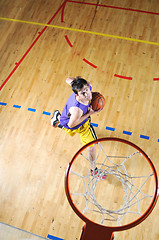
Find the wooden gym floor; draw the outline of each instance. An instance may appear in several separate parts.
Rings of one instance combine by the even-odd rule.
[[[71,91],[70,87],[64,81],[69,76],[82,76],[92,83],[94,91],[99,91],[105,96],[106,105],[103,111],[99,114],[92,116],[92,122],[96,124],[95,129],[98,137],[120,137],[131,141],[139,146],[150,156],[158,172],[159,166],[159,129],[158,125],[159,117],[159,18],[159,0],[140,0],[136,1],[126,0],[81,0],[80,2],[59,0],[0,0],[0,119],[0,221],[32,233],[45,237],[49,234],[67,240],[79,239],[83,222],[78,218],[69,205],[65,195],[64,186],[65,171],[69,162],[81,145],[78,135],[70,138],[63,130],[52,128],[50,124],[51,115],[56,108],[61,111]],[[158,203],[150,216],[140,225],[128,231],[118,233],[116,239],[148,239],[155,240],[159,239],[159,207]]]

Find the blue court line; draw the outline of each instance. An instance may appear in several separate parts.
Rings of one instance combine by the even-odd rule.
[[[151,138],[149,136],[143,135],[141,133],[140,138],[148,140]],[[132,132],[123,130],[123,134],[125,134],[131,136],[132,134]],[[110,127],[106,126],[106,130],[113,131],[115,131],[115,128]],[[43,111],[43,114],[49,116],[51,115],[51,113],[46,111]],[[22,107],[19,105],[14,104],[13,107],[19,109]],[[30,108],[28,108],[28,111],[36,112],[36,109]],[[3,106],[7,106],[7,103],[3,102],[0,102],[0,105]],[[90,123],[93,125],[91,126],[98,127],[98,124],[94,123]],[[158,141],[159,143],[159,138]]]
[[[53,240],[65,240],[57,237],[55,237],[53,236],[48,234],[47,238]]]
[[[28,108],[28,111],[36,112],[36,109],[30,108]]]
[[[115,131],[115,128],[110,127],[106,126],[106,130]]]
[[[123,131],[123,134],[130,135],[132,135],[132,132],[127,131]]]
[[[0,101],[0,105],[5,106],[7,105],[7,103],[1,102]]]
[[[140,135],[140,139],[141,138],[149,140],[149,136],[144,135]]]
[[[16,108],[20,109],[22,107],[18,105],[13,105],[14,108]]]
[[[50,116],[52,114],[49,112],[43,111],[43,114],[46,115]]]
[[[98,127],[98,124],[90,122],[92,123],[90,124],[94,127]]]

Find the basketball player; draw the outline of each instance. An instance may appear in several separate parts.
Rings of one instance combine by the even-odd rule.
[[[102,110],[95,111],[91,108],[90,103],[90,102],[92,98],[92,86],[84,79],[80,77],[75,77],[77,78],[67,78],[66,81],[72,88],[73,92],[72,94],[67,101],[65,106],[62,112],[62,114],[57,110],[55,111],[51,120],[51,125],[56,128],[56,127],[63,128],[69,135],[73,136],[77,133],[80,135],[81,141],[83,145],[84,145],[96,139],[97,139],[94,129],[90,122],[90,117],[92,114],[100,112]],[[95,160],[96,154],[94,145],[93,145],[89,147],[88,148],[88,158],[91,164],[91,173],[97,175],[95,174],[99,174],[99,169],[96,168],[95,164]],[[106,178],[107,177],[102,176],[102,178]]]

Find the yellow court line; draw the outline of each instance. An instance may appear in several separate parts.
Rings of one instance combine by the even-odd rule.
[[[25,23],[35,25],[44,26],[60,29],[71,31],[77,32],[90,34],[113,38],[125,40],[137,42],[148,44],[155,45],[159,45],[159,43],[155,42],[148,41],[137,39],[125,37],[113,35],[103,33],[95,32],[84,30],[79,29],[71,28],[55,25],[41,23],[35,22],[26,21],[22,20],[6,18],[0,17],[0,20],[10,21],[14,22]]]

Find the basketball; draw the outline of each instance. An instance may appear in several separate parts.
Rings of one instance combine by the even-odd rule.
[[[91,105],[93,110],[96,111],[100,110],[98,109],[103,109],[105,105],[105,99],[103,95],[101,93],[97,92],[92,92],[92,99],[90,105]]]

